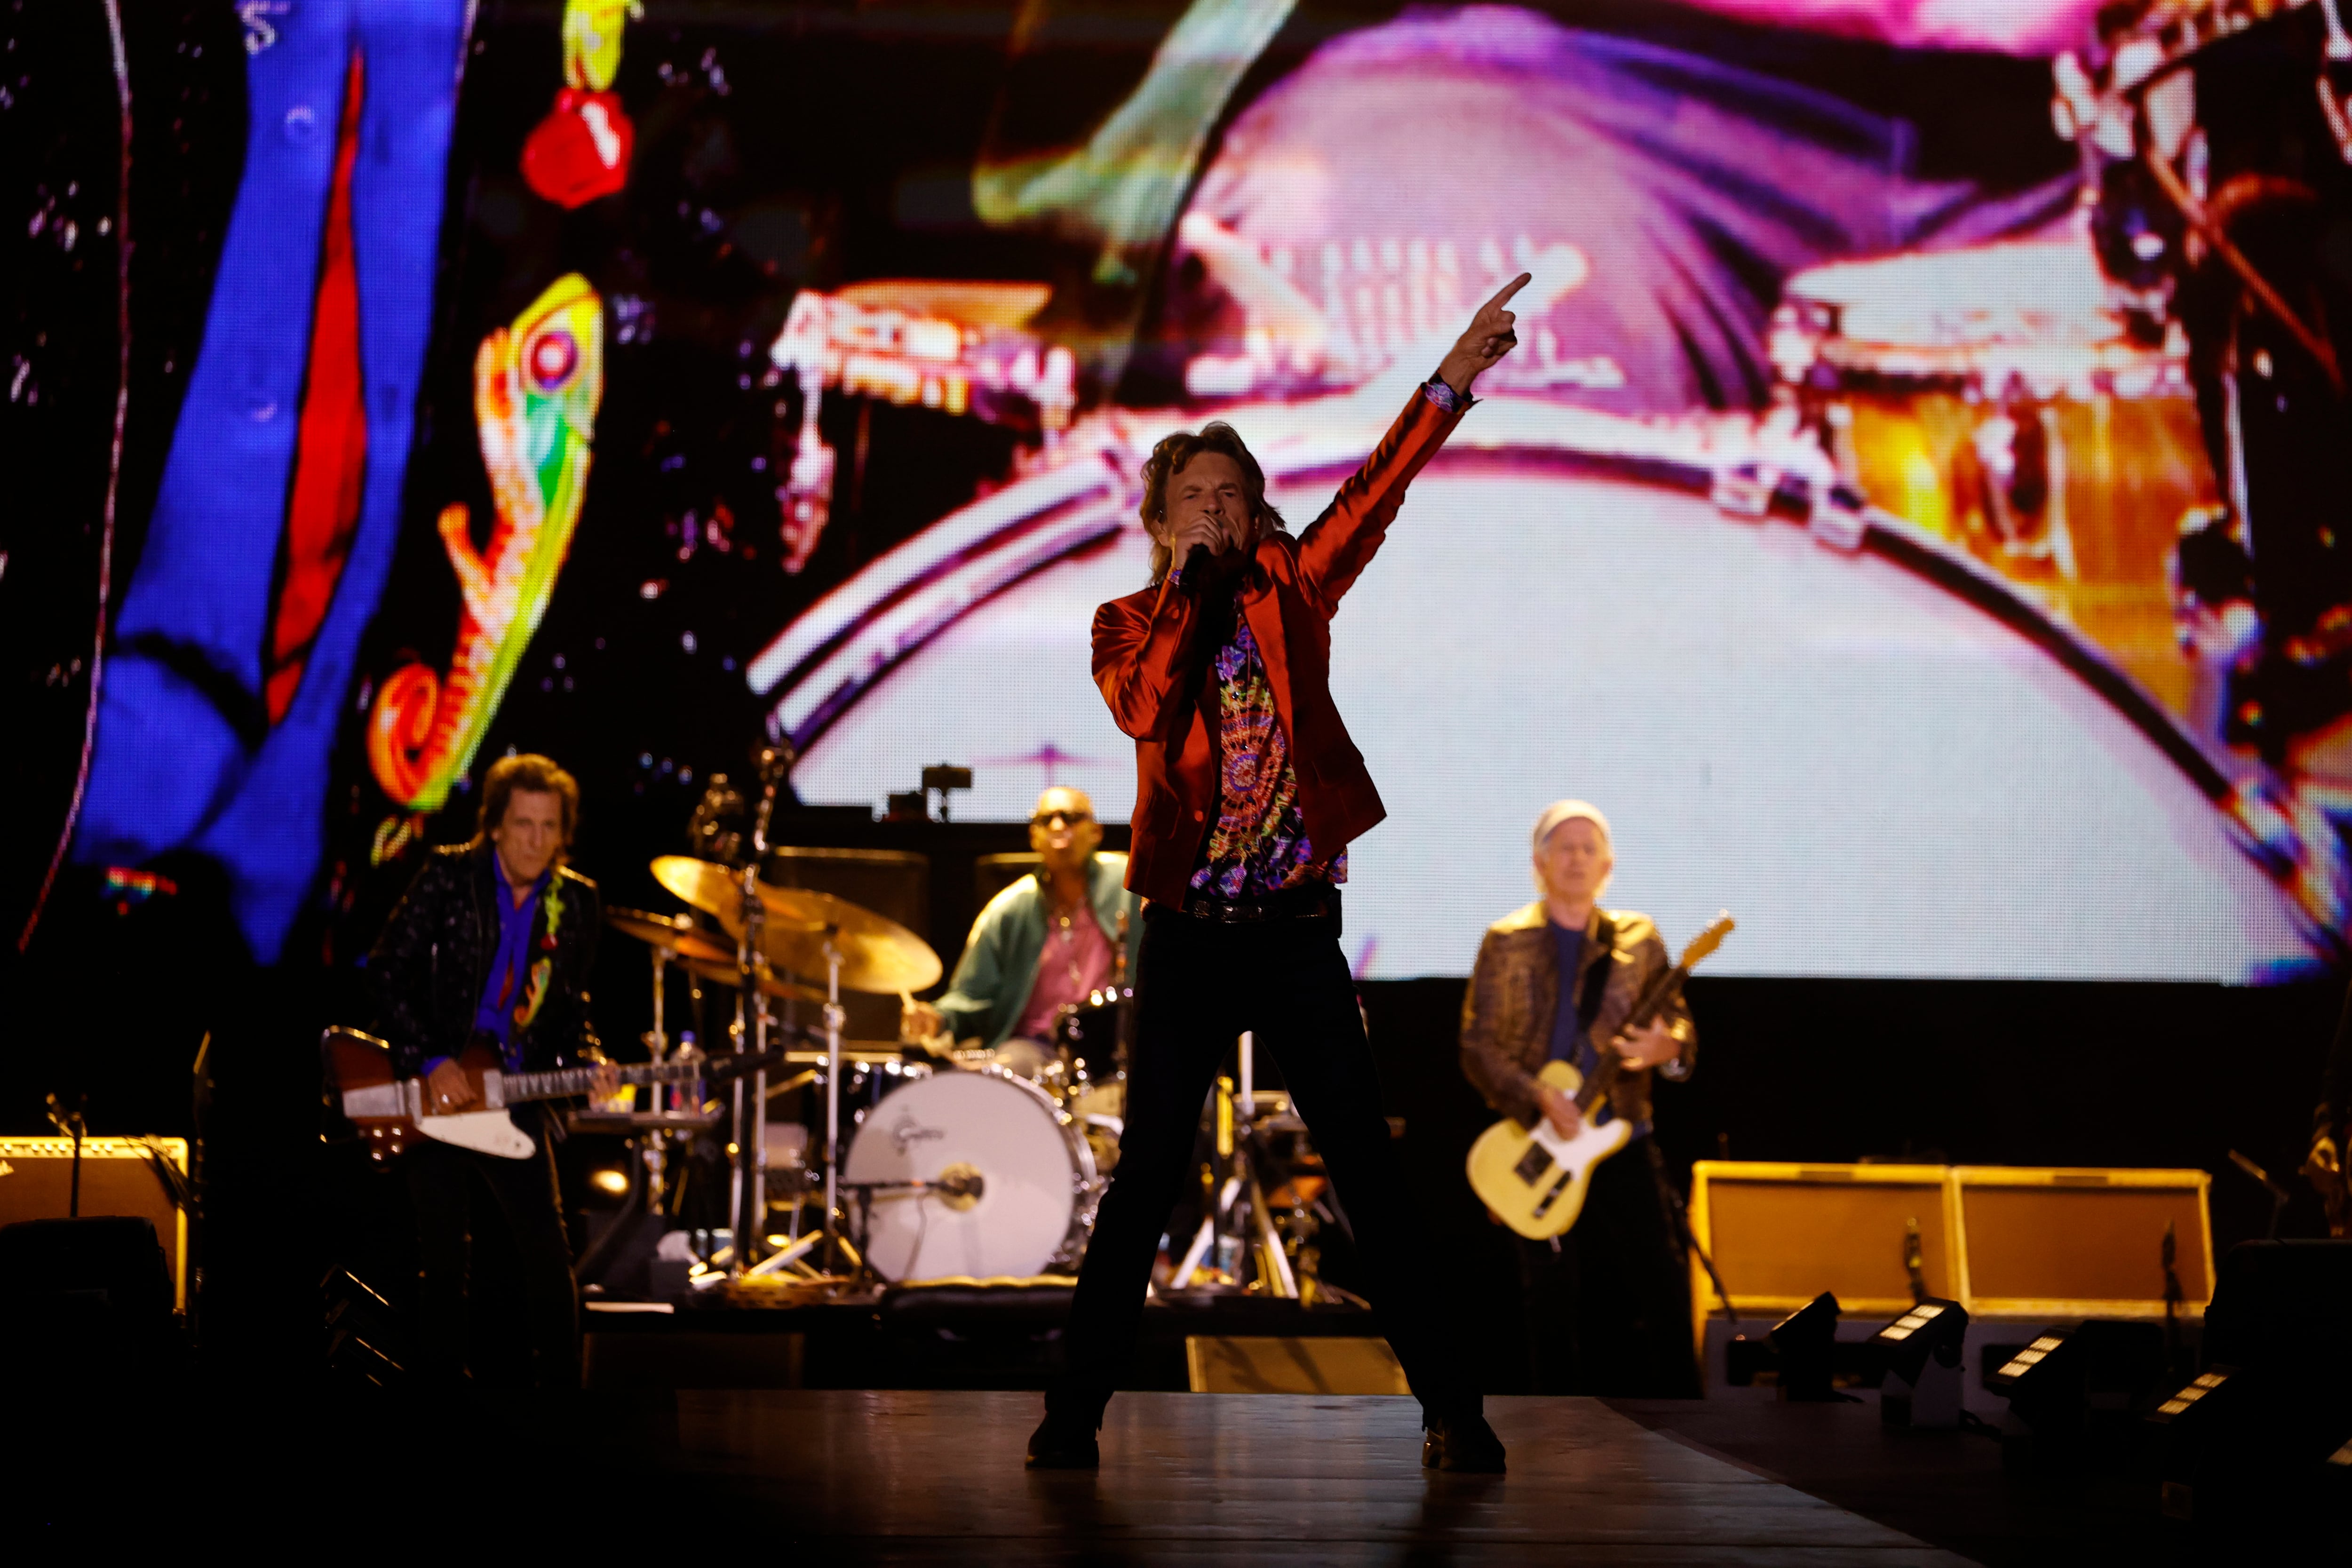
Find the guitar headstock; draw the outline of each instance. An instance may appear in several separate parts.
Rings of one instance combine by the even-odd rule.
[[[1722,912],[1687,944],[1681,954],[1677,967],[1686,973],[1717,950],[1725,940],[1736,928],[1736,921],[1727,910]]]

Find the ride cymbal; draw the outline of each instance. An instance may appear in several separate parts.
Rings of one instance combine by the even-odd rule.
[[[825,974],[828,933],[841,961],[840,984],[850,990],[888,994],[924,990],[940,980],[944,967],[930,945],[897,922],[837,896],[806,889],[780,887],[762,881],[755,886],[763,911],[764,949],[772,965],[812,978]],[[652,861],[652,872],[666,889],[689,904],[715,916],[730,935],[740,939],[741,874],[721,865],[684,856],[665,856]]]
[[[772,963],[815,981],[827,973],[826,948],[828,938],[840,958],[840,985],[848,990],[892,995],[924,990],[937,983],[944,971],[940,958],[927,942],[896,921],[835,895],[804,889],[777,889],[777,895],[793,919],[767,925],[764,944]]]
[[[689,857],[674,855],[656,858],[651,863],[652,873],[666,889],[693,907],[720,919],[731,934],[740,934],[739,916],[741,905],[741,873],[726,866]],[[772,931],[788,924],[803,924],[817,930],[823,923],[803,921],[783,900],[793,891],[762,882],[756,884],[759,898],[765,910],[765,921]]]

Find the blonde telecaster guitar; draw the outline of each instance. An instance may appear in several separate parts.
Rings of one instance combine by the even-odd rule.
[[[1529,1126],[1507,1116],[1475,1142],[1466,1161],[1470,1184],[1493,1213],[1519,1235],[1538,1241],[1563,1235],[1573,1226],[1581,1210],[1591,1174],[1601,1162],[1622,1150],[1632,1138],[1631,1125],[1617,1119],[1595,1124],[1593,1108],[1604,1105],[1622,1062],[1614,1052],[1602,1048],[1601,1062],[1588,1081],[1568,1061],[1549,1061],[1538,1075],[1538,1082],[1573,1096],[1582,1118],[1575,1136],[1563,1138],[1539,1112]],[[1619,1029],[1629,1030],[1645,1024],[1673,1000],[1694,966],[1714,952],[1736,926],[1728,913],[1720,916],[1685,947],[1677,963],[1645,987]],[[1563,984],[1562,1006],[1573,1006]]]

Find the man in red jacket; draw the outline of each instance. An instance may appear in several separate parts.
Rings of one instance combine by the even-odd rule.
[[[1425,1466],[1499,1473],[1505,1459],[1426,1273],[1407,1266],[1419,1229],[1389,1132],[1349,967],[1339,943],[1346,847],[1386,814],[1328,691],[1329,622],[1339,601],[1375,552],[1413,477],[1442,445],[1468,405],[1471,383],[1515,346],[1509,300],[1529,279],[1523,274],[1486,304],[1374,451],[1317,521],[1294,539],[1265,499],[1263,471],[1232,428],[1220,423],[1161,440],[1145,465],[1142,518],[1154,542],[1152,586],[1099,607],[1093,627],[1093,670],[1118,725],[1137,742],[1139,785],[1127,887],[1145,897],[1136,1027],[1118,1173],[1099,1210],[1065,1340],[1066,1365],[1028,1451],[1034,1468],[1093,1468],[1103,1408],[1134,1341],[1153,1252],[1190,1159],[1199,1110],[1222,1057],[1244,1029],[1272,1048],[1351,1216],[1381,1324],[1423,1409]]]

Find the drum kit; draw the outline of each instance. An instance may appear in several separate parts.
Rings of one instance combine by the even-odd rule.
[[[607,914],[610,926],[646,945],[652,960],[655,1026],[646,1038],[656,1062],[671,1049],[663,1024],[666,974],[670,965],[736,993],[733,1039],[750,1051],[776,1030],[822,1047],[782,1052],[789,1079],[751,1074],[737,1084],[731,1123],[733,1238],[723,1270],[707,1270],[697,1279],[783,1282],[830,1278],[840,1261],[883,1280],[1029,1278],[1073,1268],[1084,1253],[1097,1203],[1116,1159],[1125,1085],[1122,1021],[1130,997],[1119,976],[1061,1016],[1050,1039],[983,1050],[916,1042],[887,1050],[845,1048],[843,991],[906,997],[939,981],[943,965],[929,944],[898,922],[829,892],[773,884],[751,870],[686,856],[662,856],[650,868],[660,886],[714,923],[621,909]],[[796,1145],[765,1123],[769,1100],[803,1087],[821,1089],[822,1121]],[[769,1194],[780,1184],[792,1213],[789,1236],[769,1237]],[[822,1183],[824,1224],[801,1235],[803,1192]],[[806,1029],[793,1015],[806,1004],[819,1008],[820,1027]],[[636,1117],[647,1129],[677,1120],[676,1112]],[[770,1173],[771,1142],[780,1144],[782,1172]]]

